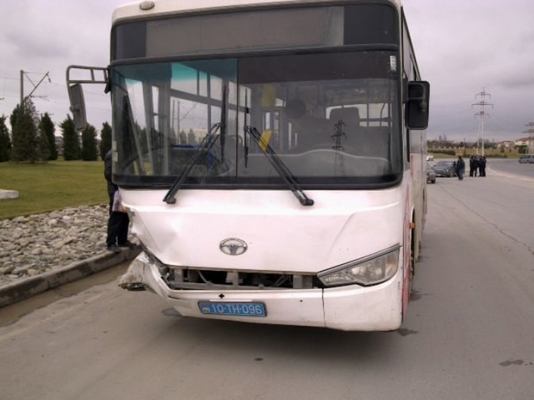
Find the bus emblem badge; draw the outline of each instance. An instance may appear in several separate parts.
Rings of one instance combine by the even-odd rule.
[[[225,254],[235,256],[241,255],[246,252],[247,248],[247,244],[243,240],[235,238],[229,238],[222,241],[219,246],[220,250]]]

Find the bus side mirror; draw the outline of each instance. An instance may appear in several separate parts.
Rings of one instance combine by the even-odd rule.
[[[83,89],[81,84],[74,84],[70,86],[69,85],[68,89],[70,104],[70,111],[72,112],[76,131],[83,131],[87,126],[85,103],[84,98]]]
[[[412,81],[408,83],[408,101],[406,107],[406,124],[409,129],[420,130],[426,129],[428,127],[429,115],[429,98],[430,86],[428,82],[424,81]]]

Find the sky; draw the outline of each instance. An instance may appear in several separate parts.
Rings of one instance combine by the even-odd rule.
[[[458,141],[476,141],[479,134],[480,118],[476,114],[483,110],[475,103],[486,102],[483,137],[491,141],[514,140],[529,136],[526,125],[534,121],[534,0],[404,0],[403,3],[422,78],[431,84],[430,122],[427,134],[429,139],[445,138]],[[20,100],[21,82],[21,69],[24,96],[31,94],[37,110],[41,115],[48,111],[56,125],[66,118],[69,110],[66,82],[66,68],[70,65],[86,65],[104,67],[109,64],[109,41],[112,11],[129,0],[0,0],[0,114],[9,117]],[[100,85],[84,85],[88,121],[100,131],[104,122],[111,122],[110,101]]]

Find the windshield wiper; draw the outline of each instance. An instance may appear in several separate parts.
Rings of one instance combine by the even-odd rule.
[[[215,133],[221,128],[221,123],[215,123],[210,130],[210,131],[204,138],[200,144],[198,152],[191,162],[187,166],[173,184],[163,199],[167,204],[172,204],[176,203],[175,196],[185,180],[189,175],[192,170],[198,161],[204,154],[210,150],[220,136]]]
[[[221,92],[222,98],[221,109],[220,132],[221,158],[221,160],[224,164],[225,160],[225,145],[227,128],[226,123],[227,110],[228,88],[227,84],[223,84],[222,87],[222,94]]]
[[[222,95],[221,108],[221,118],[219,123],[215,123],[199,145],[199,149],[197,154],[184,170],[173,184],[163,199],[167,204],[172,204],[176,203],[175,195],[178,191],[198,161],[204,154],[209,152],[212,147],[220,137],[221,145],[221,158],[223,162],[225,157],[224,150],[226,131],[226,121],[227,105],[228,89],[227,84],[223,83],[221,97]],[[221,131],[219,135],[216,135],[217,131]]]
[[[267,142],[262,139],[261,135],[255,127],[245,126],[244,128],[245,132],[252,136],[271,164],[287,185],[291,191],[303,206],[310,206],[314,204],[313,200],[307,197],[298,184],[294,176],[288,168],[282,161]]]

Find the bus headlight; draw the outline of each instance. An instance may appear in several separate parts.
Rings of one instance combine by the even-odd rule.
[[[374,285],[388,280],[394,276],[398,268],[399,258],[399,245],[395,247],[362,259],[349,262],[319,273],[318,277],[325,286],[329,287],[353,284],[358,284],[364,286]]]

